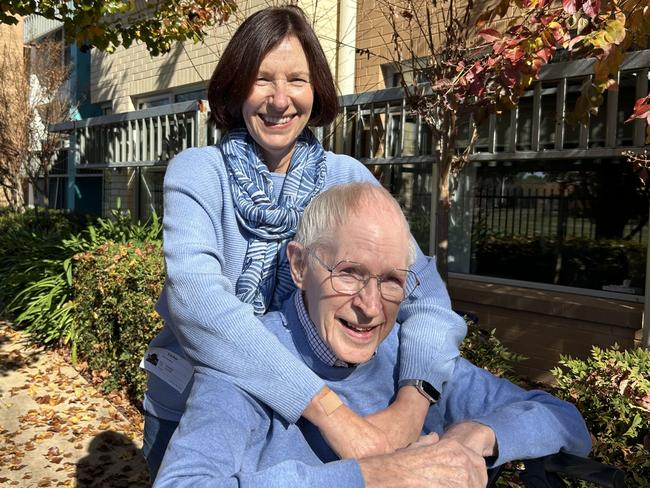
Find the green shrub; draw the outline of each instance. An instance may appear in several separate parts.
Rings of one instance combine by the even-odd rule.
[[[141,398],[146,386],[146,375],[139,369],[139,364],[149,343],[162,327],[162,321],[153,308],[162,288],[164,277],[163,259],[159,242],[143,243],[130,242],[125,244],[108,242],[91,251],[77,255],[74,281],[75,325],[73,336],[73,353],[87,361],[90,368],[95,371],[106,370],[109,374],[103,386],[106,391],[119,387],[125,387],[132,398]]]
[[[117,209],[111,211],[111,218],[90,221],[85,217],[53,210],[47,213],[31,211],[23,214],[5,213],[0,214],[0,265],[1,274],[8,277],[0,286],[0,302],[4,303],[3,311],[18,325],[25,328],[35,342],[45,344],[62,341],[66,343],[71,339],[73,318],[72,284],[74,271],[73,256],[78,253],[91,250],[108,241],[125,242],[132,240],[157,240],[161,233],[161,225],[156,215],[147,223],[133,223],[129,212]]]
[[[511,352],[503,345],[495,335],[495,329],[489,332],[480,328],[473,320],[466,318],[468,329],[467,335],[464,341],[461,345],[460,352],[463,357],[477,366],[485,369],[497,376],[507,378],[516,383],[521,380],[514,374],[513,367],[515,363],[525,360],[525,356]]]
[[[62,271],[62,263],[69,256],[59,247],[63,240],[72,236],[86,225],[87,219],[83,216],[71,215],[58,210],[40,211],[29,210],[23,213],[0,212],[0,277],[0,308],[5,315],[14,318],[22,311],[19,301],[15,301],[18,294],[39,280],[49,277]]]
[[[558,384],[554,394],[575,404],[582,414],[592,435],[593,445],[593,457],[608,464],[615,465],[626,472],[626,486],[634,487],[650,486],[650,350],[639,349],[621,352],[617,347],[605,350],[593,347],[590,358],[586,360],[572,359],[568,357],[562,357],[558,367],[552,371]]]

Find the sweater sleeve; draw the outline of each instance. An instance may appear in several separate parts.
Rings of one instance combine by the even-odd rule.
[[[425,256],[418,248],[416,261],[411,268],[417,275],[421,283],[411,298],[402,304],[398,318],[402,326],[400,330],[400,355],[399,374],[400,380],[409,379],[419,379],[426,380],[439,391],[442,391],[444,383],[451,377],[455,362],[459,355],[459,346],[466,334],[466,322],[453,311],[446,287],[437,271],[434,258]]]
[[[235,294],[231,281],[224,276],[223,270],[228,264],[228,257],[223,254],[224,245],[218,240],[227,238],[222,230],[223,184],[210,167],[205,153],[187,151],[177,156],[168,169],[164,183],[164,196],[163,245],[166,268],[165,296],[170,319],[167,323],[189,359],[196,366],[206,366],[224,373],[233,383],[268,405],[290,422],[296,422],[315,394],[324,386],[324,382],[285,348],[263,325],[255,315],[251,306],[240,301]],[[236,222],[226,223],[236,229]]]
[[[315,465],[300,461],[301,455],[298,451],[292,454],[291,449],[309,449],[306,443],[290,443],[282,453],[283,460],[270,466],[260,465],[267,439],[275,435],[282,436],[283,432],[274,432],[269,426],[270,419],[265,411],[254,405],[251,399],[226,380],[197,370],[185,413],[171,440],[154,484],[155,488],[211,487],[254,488],[263,487],[292,488],[298,486],[326,488],[336,485],[362,488],[364,484],[359,464],[354,459],[321,464],[314,455]]]
[[[530,459],[562,451],[585,457],[591,449],[591,440],[585,423],[575,406],[542,391],[536,390],[527,391],[504,379],[498,378],[464,360],[459,360],[452,378],[443,394],[439,407],[443,408],[445,428],[457,422],[471,420],[491,427],[497,436],[498,456],[494,462],[494,466],[518,459]]]
[[[464,320],[452,310],[447,289],[436,268],[435,259],[424,255],[417,245],[417,255],[412,270],[416,272],[421,283],[411,298],[401,305],[398,320],[402,325],[400,336],[399,380],[418,379],[425,380],[441,392],[443,384],[451,377],[455,359],[459,356],[459,346],[466,334],[466,325]],[[330,167],[329,186],[352,181],[369,181],[380,184],[369,170],[358,161],[348,156],[334,155],[336,162]]]

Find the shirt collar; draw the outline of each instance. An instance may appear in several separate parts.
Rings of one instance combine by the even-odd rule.
[[[331,349],[322,339],[318,333],[315,325],[309,316],[305,306],[302,294],[298,291],[294,294],[295,306],[299,320],[304,330],[309,344],[312,350],[318,359],[326,365],[337,367],[349,367],[348,363],[338,359]]]

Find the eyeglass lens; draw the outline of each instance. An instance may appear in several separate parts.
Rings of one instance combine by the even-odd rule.
[[[373,278],[377,279],[381,296],[385,299],[391,301],[401,301],[410,295],[414,289],[416,281],[415,277],[411,271],[402,269],[395,269],[385,275],[379,276],[372,275],[362,266],[356,263],[342,261],[335,266],[331,271],[332,288],[340,293],[353,294],[360,292],[369,282]]]

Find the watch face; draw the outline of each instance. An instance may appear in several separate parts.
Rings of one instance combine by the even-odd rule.
[[[439,393],[432,385],[425,381],[420,382],[420,386],[422,390],[426,395],[427,396],[431,398],[432,403],[437,402],[439,398],[440,394]]]

